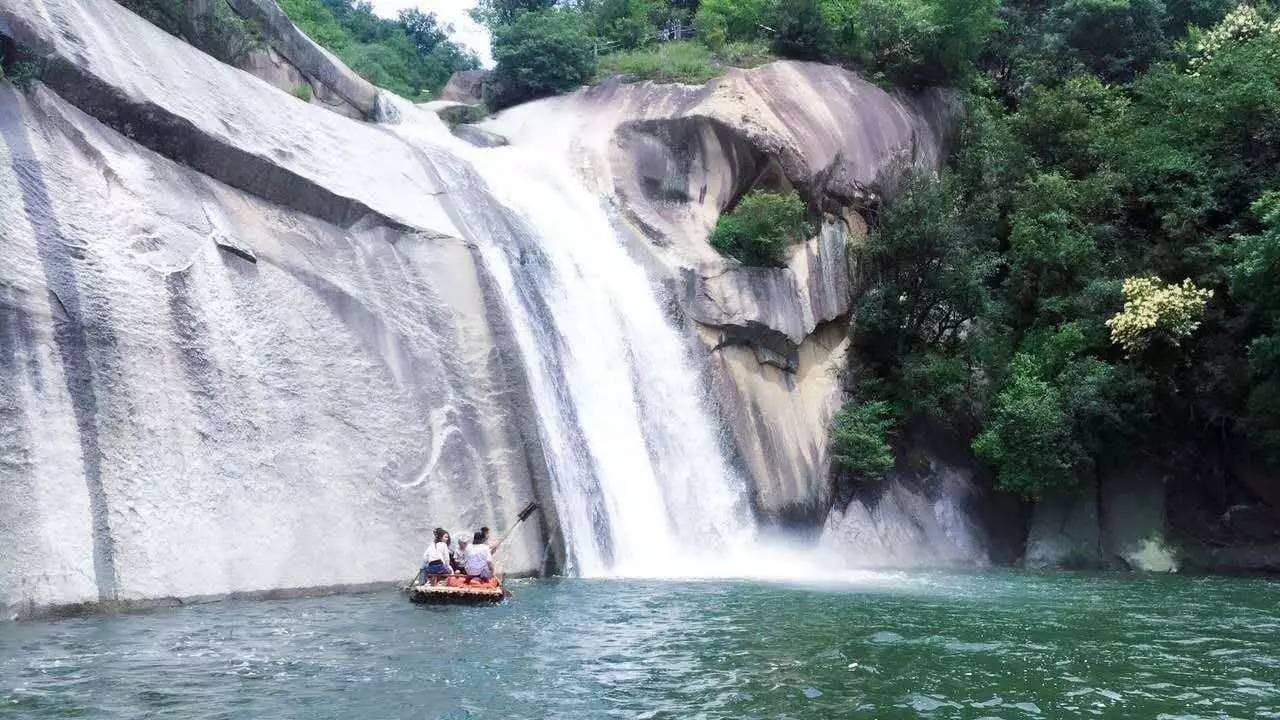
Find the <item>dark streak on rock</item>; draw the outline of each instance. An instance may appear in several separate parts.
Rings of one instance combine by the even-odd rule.
[[[402,227],[401,223],[381,215],[360,201],[336,194],[319,184],[282,167],[266,157],[261,157],[208,134],[188,120],[149,102],[129,97],[122,89],[108,85],[96,76],[56,54],[49,59],[41,81],[81,110],[140,144],[172,160],[268,201],[347,228],[368,216],[378,217],[387,226]]]
[[[102,476],[101,447],[97,422],[99,401],[95,389],[93,354],[107,354],[116,343],[109,322],[103,317],[89,318],[76,273],[76,259],[83,254],[68,246],[55,216],[49,190],[17,109],[23,101],[13,89],[3,89],[10,97],[0,104],[0,133],[9,149],[13,168],[21,188],[25,215],[33,231],[46,286],[55,294],[67,316],[66,321],[54,323],[53,332],[77,426],[85,480],[92,518],[95,578],[100,601],[113,601],[117,594],[114,540],[111,533],[108,503]]]

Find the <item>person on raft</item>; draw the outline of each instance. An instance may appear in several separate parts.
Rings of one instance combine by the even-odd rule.
[[[450,564],[449,535],[443,528],[435,528],[433,541],[427,548],[423,556],[424,567],[423,572],[431,585],[436,585],[440,577],[451,575],[453,571]]]
[[[484,530],[475,533],[471,544],[466,551],[464,558],[464,568],[468,578],[477,578],[487,581],[494,577],[494,568],[491,551]]]
[[[459,539],[459,547],[455,550],[451,548],[450,555],[450,563],[455,573],[465,574],[465,557],[469,544],[468,538],[464,537]]]

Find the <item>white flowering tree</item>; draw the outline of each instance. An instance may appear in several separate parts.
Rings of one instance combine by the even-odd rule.
[[[1199,327],[1206,303],[1213,294],[1212,290],[1198,288],[1189,278],[1178,284],[1166,283],[1155,277],[1136,277],[1126,279],[1123,285],[1124,309],[1106,322],[1111,332],[1112,341],[1123,348],[1131,356],[1147,348],[1155,338],[1162,337],[1176,346]]]
[[[1194,75],[1212,61],[1221,52],[1230,47],[1268,35],[1276,39],[1280,39],[1280,17],[1268,23],[1254,6],[1241,4],[1229,13],[1214,27],[1193,37],[1191,44],[1192,51],[1188,66]]]

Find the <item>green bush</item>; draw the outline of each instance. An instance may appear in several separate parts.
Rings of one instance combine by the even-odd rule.
[[[473,17],[478,21],[488,26],[491,31],[503,26],[510,24],[521,14],[527,12],[537,12],[552,9],[556,4],[556,0],[479,0],[472,12]]]
[[[565,8],[518,14],[512,23],[497,28],[493,33],[492,45],[496,66],[486,102],[496,110],[522,102],[570,90],[589,82],[595,74],[596,64],[594,42],[589,33],[586,18],[580,13]]]
[[[747,68],[753,68],[773,61],[777,59],[772,53],[768,44],[762,40],[745,40],[725,42],[713,53],[721,65],[730,67]]]
[[[761,41],[724,42],[719,51],[712,52],[704,43],[696,41],[672,41],[637,50],[612,53],[600,57],[596,81],[600,81],[620,74],[630,79],[691,84],[701,84],[721,75],[730,67],[755,67],[774,59],[767,45]]]
[[[770,0],[704,0],[699,4],[694,22],[702,39],[713,49],[717,49],[720,44],[727,41],[751,40],[762,36],[763,31],[761,27],[767,18],[770,10]]]
[[[21,89],[25,90],[30,88],[33,82],[40,78],[41,68],[37,62],[33,61],[22,61],[13,64],[5,73],[8,79],[16,86]]]
[[[895,464],[889,441],[895,422],[888,403],[880,401],[862,403],[848,402],[835,414],[831,435],[831,450],[834,463],[839,470],[861,483],[880,479]]]
[[[752,266],[780,266],[784,264],[787,247],[792,243],[806,240],[815,232],[807,217],[806,207],[795,192],[786,193],[752,190],[744,196],[733,211],[720,217],[711,235],[711,244],[718,252]]]
[[[639,50],[614,53],[601,57],[599,63],[598,78],[604,78],[616,75],[624,75],[634,79],[661,82],[675,82],[691,84],[700,84],[721,74],[723,69],[716,64],[711,52],[705,45],[695,42],[670,42]]]
[[[308,104],[313,100],[313,92],[311,86],[305,83],[294,87],[290,94]]]

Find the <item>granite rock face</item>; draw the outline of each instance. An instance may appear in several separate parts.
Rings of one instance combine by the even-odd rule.
[[[163,598],[396,581],[412,569],[429,525],[505,528],[524,500],[543,501],[542,523],[524,529],[502,553],[508,572],[554,569],[565,554],[520,346],[482,250],[496,247],[526,274],[546,264],[526,223],[495,201],[462,156],[473,151],[430,115],[393,128],[353,120],[279,91],[297,72],[365,117],[422,112],[388,100],[282,22],[270,0],[234,0],[231,6],[268,27],[276,86],[195,50],[111,2],[92,0],[0,0],[0,33],[43,60],[41,80],[27,93],[0,83],[0,243],[0,481],[10,491],[0,497],[0,606],[17,615],[74,603],[126,604]],[[949,104],[943,94],[892,95],[838,68],[777,62],[698,87],[614,84],[509,110],[480,128],[575,169],[604,202],[688,341],[760,516],[821,524],[831,503],[825,429],[840,400],[862,223],[849,208],[873,191],[876,175],[900,158],[930,167],[940,156]],[[825,215],[820,235],[794,247],[784,268],[757,270],[717,256],[705,240],[717,217],[750,187],[798,188]],[[938,538],[980,537],[928,495],[920,501],[896,495],[902,517],[932,517]],[[548,367],[556,363],[556,336],[544,331]]]
[[[1064,567],[1085,568],[1102,567],[1104,559],[1096,483],[1090,483],[1077,492],[1044,498],[1035,504],[1032,514],[1023,564],[1030,568]]]
[[[1077,492],[1041,499],[1034,507],[1026,548],[1024,565],[1035,568],[1065,567],[1070,568],[1112,568],[1157,572],[1174,572],[1181,564],[1168,542],[1165,513],[1165,491],[1163,474],[1155,464],[1148,463],[1104,470],[1097,481],[1086,483]]]
[[[958,439],[923,422],[910,423],[899,443],[897,463],[878,486],[854,488],[842,509],[833,509],[823,528],[819,544],[851,565],[897,567],[974,567],[1009,564],[1022,553],[1021,505],[1013,498],[993,490],[990,477]]]
[[[0,32],[43,57],[47,71],[28,93],[0,85],[0,387],[0,609],[17,616],[76,603],[131,604],[166,598],[397,581],[411,572],[430,526],[506,528],[523,501],[539,497],[555,517],[527,412],[520,358],[473,242],[463,213],[502,215],[477,188],[439,170],[449,157],[388,132],[299,102],[246,73],[223,65],[109,2],[2,0]],[[556,539],[538,523],[522,529],[503,552],[511,572],[538,572],[556,559]]]
[[[633,254],[671,289],[679,320],[687,323],[707,364],[711,387],[740,466],[753,487],[755,505],[766,519],[802,516],[819,523],[830,503],[827,427],[842,398],[841,377],[848,347],[845,339],[856,289],[856,249],[867,229],[854,209],[870,198],[878,176],[893,165],[906,162],[931,169],[939,162],[954,107],[949,95],[935,90],[915,95],[889,93],[845,70],[817,64],[787,61],[748,70],[733,69],[704,86],[609,83],[565,96],[513,108],[482,124],[518,145],[538,143],[558,150],[566,161],[582,165],[617,211],[618,225],[633,238]],[[818,236],[791,249],[785,268],[751,268],[717,254],[706,241],[719,216],[754,187],[798,190],[824,218]]]

